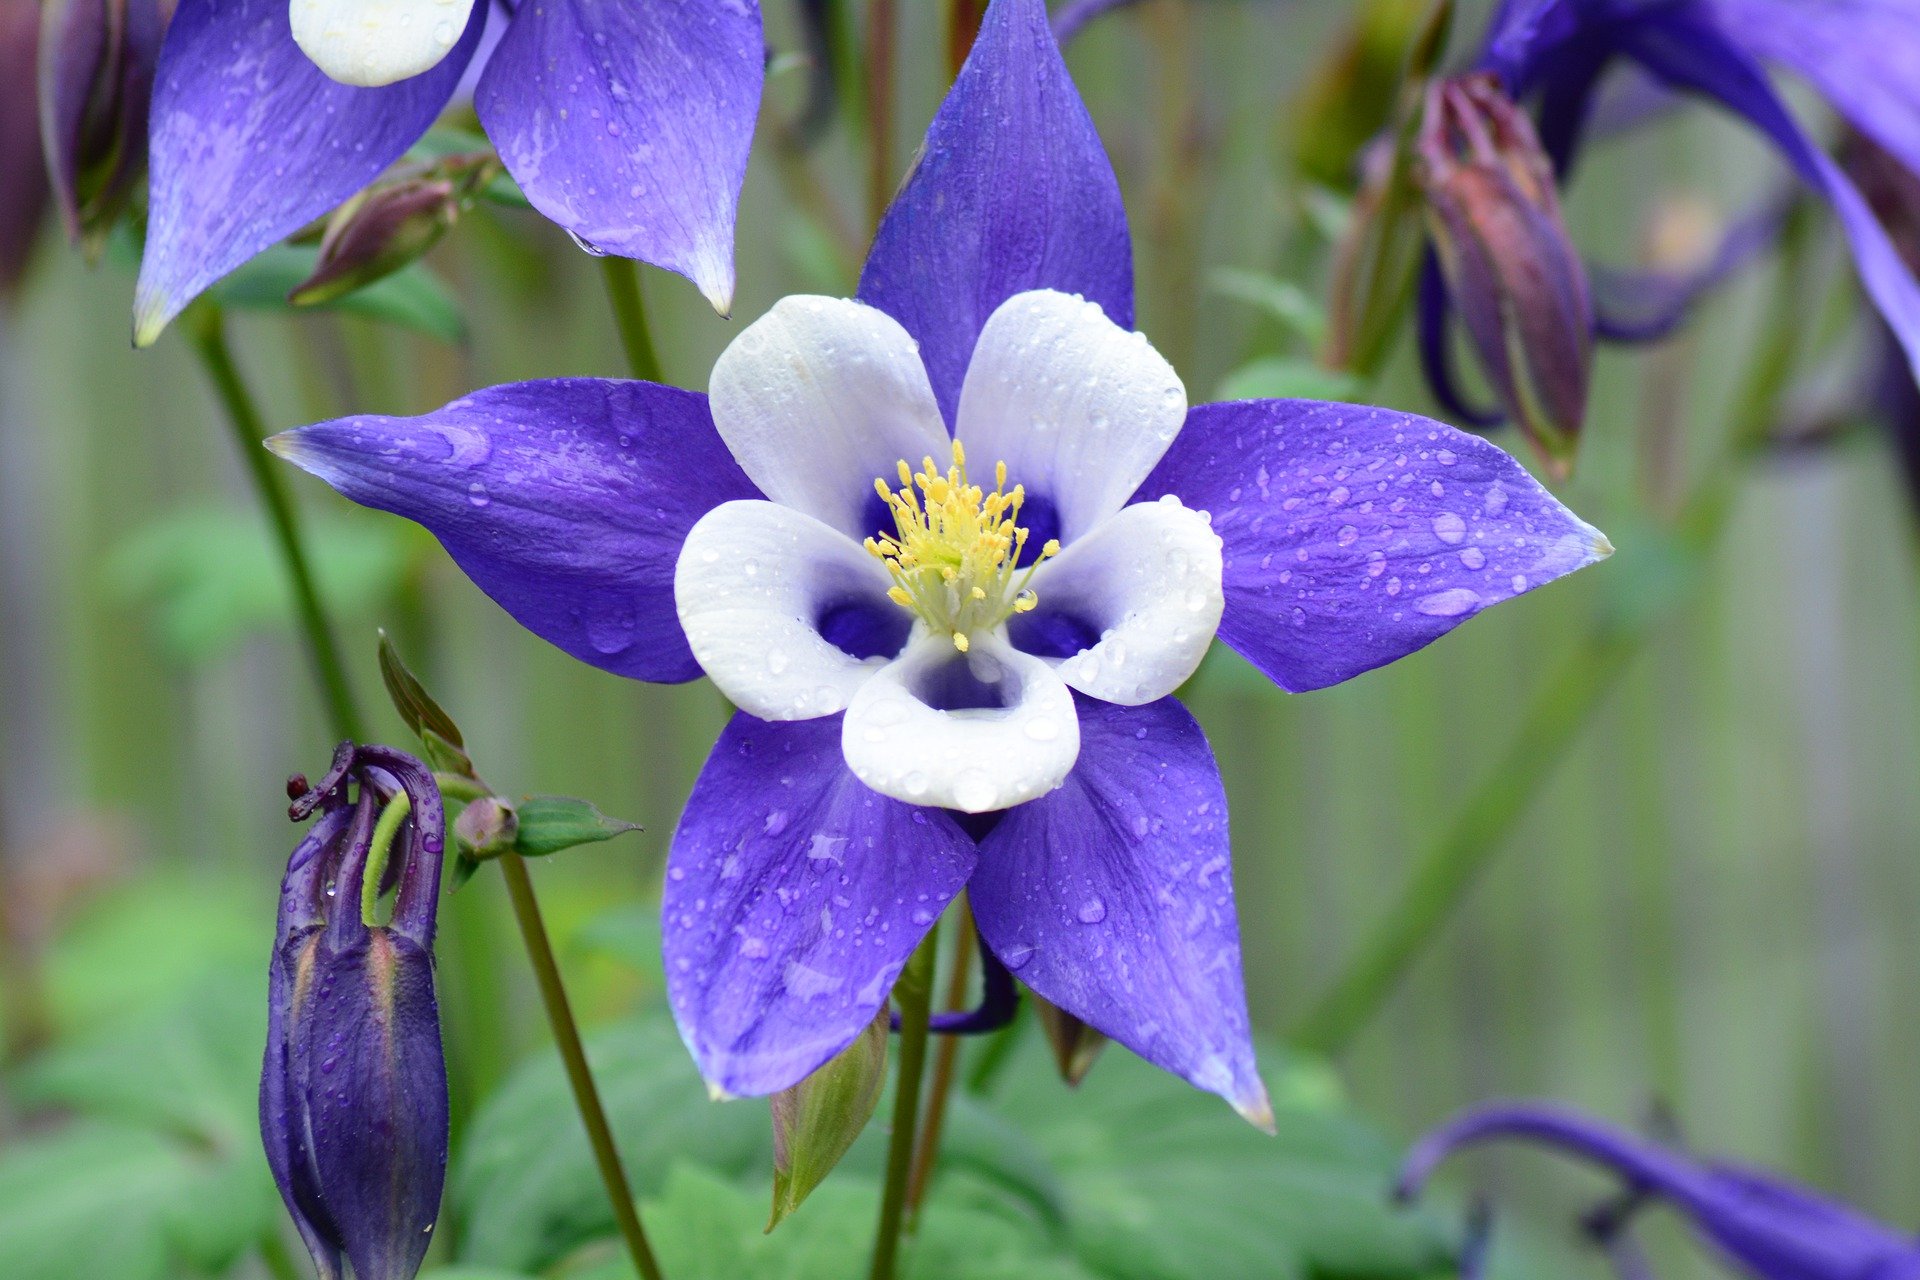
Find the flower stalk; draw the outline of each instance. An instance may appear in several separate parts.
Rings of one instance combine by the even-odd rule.
[[[662,1280],[662,1272],[650,1246],[590,1068],[524,859],[514,851],[498,857],[523,940],[574,1097],[621,1235],[641,1280]]]
[[[266,433],[257,402],[240,374],[227,341],[222,312],[209,303],[198,310],[193,330],[194,348],[222,404],[239,455],[271,524],[295,604],[319,691],[335,737],[345,740],[361,740],[360,719],[342,657],[316,583],[312,562],[293,501],[280,472],[261,446]]]
[[[915,1227],[936,1164],[949,1101],[955,1079],[961,1036],[947,1033],[937,1045],[924,1120],[917,1141],[907,1186],[906,1208],[909,1229]],[[963,897],[952,914],[956,948],[944,1001],[947,1010],[963,1010],[973,961],[974,924],[971,912]]]
[[[663,382],[663,374],[653,342],[640,284],[637,262],[626,257],[607,255],[600,259],[605,289],[613,312],[629,372],[634,378],[650,382]]]
[[[868,1280],[894,1280],[907,1208],[911,1170],[918,1139],[919,1107],[931,1016],[931,990],[934,978],[938,931],[930,930],[904,967],[893,990],[901,1021],[898,1072],[883,1195]]]

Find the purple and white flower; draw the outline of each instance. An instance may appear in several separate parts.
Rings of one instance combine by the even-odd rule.
[[[449,102],[490,35],[473,105],[502,159],[536,209],[595,251],[644,259],[690,278],[720,311],[728,310],[733,292],[734,219],[761,94],[765,57],[758,0],[630,0],[528,0],[496,6],[481,0],[181,0],[160,55],[152,109],[150,224],[135,305],[135,342],[145,346],[207,286],[365,187],[423,136]]]
[[[813,1072],[873,1020],[908,956],[964,887],[986,946],[1023,984],[1070,1014],[1265,1123],[1242,983],[1225,796],[1206,738],[1173,694],[1217,635],[1286,689],[1318,689],[1413,652],[1479,611],[1595,561],[1611,548],[1499,449],[1434,421],[1381,409],[1297,400],[1190,406],[1176,373],[1132,327],[1131,249],[1117,182],[1053,40],[1042,0],[993,0],[968,62],[930,129],[922,159],[881,226],[856,299],[788,298],[744,331],[717,361],[708,396],[654,384],[578,379],[489,388],[420,418],[350,417],[281,435],[273,448],[355,500],[429,527],[476,582],[532,631],[603,670],[659,682],[708,675],[740,708],[704,767],[671,843],[663,908],[669,998],[708,1081],[730,1094],[774,1093]]]
[[[1842,118],[1917,173],[1920,165],[1920,7],[1907,0],[1505,0],[1496,8],[1476,67],[1497,74],[1513,98],[1536,103],[1540,137],[1564,185],[1595,120],[1600,92],[1610,71],[1632,65],[1665,90],[1705,97],[1740,117],[1773,147],[1798,179],[1832,205],[1864,288],[1905,350],[1909,365],[1920,369],[1920,286],[1857,186],[1806,131],[1768,77],[1769,64],[1800,75]],[[1777,217],[1769,210],[1735,225],[1723,250],[1691,278],[1599,271],[1593,297],[1597,336],[1628,341],[1657,338],[1669,332],[1702,293],[1751,257],[1770,237]],[[1419,288],[1423,356],[1437,397],[1458,417],[1488,425],[1499,418],[1467,404],[1447,363],[1444,336],[1454,303],[1431,254]]]

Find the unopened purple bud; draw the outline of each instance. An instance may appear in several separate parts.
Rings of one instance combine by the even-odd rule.
[[[174,0],[46,0],[41,20],[38,83],[40,130],[54,193],[70,238],[94,254],[128,201],[146,167],[149,110],[154,71]]]
[[[436,177],[416,177],[372,190],[336,213],[326,227],[314,272],[289,293],[295,305],[314,305],[327,302],[364,287],[412,263],[429,250],[458,217],[458,189],[452,180]]]
[[[0,0],[0,302],[11,296],[24,273],[40,227],[48,196],[45,162],[35,121],[34,92],[40,13],[34,0]]]
[[[1858,131],[1849,131],[1840,149],[1841,165],[1859,188],[1910,270],[1920,272],[1920,176],[1877,142]]]
[[[1556,479],[1569,475],[1585,413],[1593,344],[1593,311],[1585,269],[1566,231],[1557,198],[1552,167],[1526,114],[1508,98],[1492,75],[1478,74],[1437,82],[1430,89],[1418,147],[1417,172],[1441,269],[1490,384]]]
[[[443,1186],[448,1140],[448,1095],[435,992],[432,941],[445,834],[441,799],[425,766],[400,752],[370,746],[353,752],[347,775],[359,788],[350,804],[342,782],[318,793],[318,818],[291,857],[283,887],[269,983],[269,1026],[260,1097],[261,1133],[271,1169],[322,1280],[339,1280],[344,1257],[358,1280],[412,1280],[429,1245]],[[412,805],[396,851],[398,887],[391,920],[382,925],[362,917],[362,895],[381,796],[397,783]]]

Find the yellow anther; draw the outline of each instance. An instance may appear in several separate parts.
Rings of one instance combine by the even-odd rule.
[[[867,551],[884,562],[894,583],[888,596],[921,617],[933,630],[950,634],[958,651],[967,652],[972,632],[998,625],[1012,613],[1028,611],[1036,604],[1028,585],[1039,562],[1058,553],[1058,542],[1049,542],[1031,566],[1018,567],[1029,533],[1017,523],[1025,496],[1022,485],[1008,489],[1005,463],[994,465],[995,489],[989,493],[968,481],[964,447],[956,440],[952,447],[952,465],[942,473],[929,455],[916,474],[904,460],[897,465],[902,486],[896,491],[878,479],[874,487],[888,507],[895,529],[866,541]]]

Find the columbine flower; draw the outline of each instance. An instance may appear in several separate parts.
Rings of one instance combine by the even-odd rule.
[[[1261,1121],[1268,1113],[1248,1034],[1221,777],[1198,725],[1171,695],[1217,634],[1287,689],[1324,687],[1413,651],[1485,608],[1594,561],[1610,548],[1494,447],[1429,420],[1379,409],[1286,400],[1189,407],[1174,371],[1133,331],[1130,244],[1116,181],[1047,26],[1042,0],[993,0],[970,58],[929,131],[922,159],[880,228],[856,300],[789,298],[743,332],[715,365],[710,397],[646,383],[570,380],[493,387],[418,419],[355,417],[289,432],[272,446],[356,501],[417,519],[523,624],[575,656],[615,673],[666,682],[706,674],[741,707],[707,762],[672,841],[663,908],[669,995],[687,1041],[709,1081],[733,1095],[790,1087],[846,1046],[876,1016],[906,958],[964,886],[989,951],[1049,1002]]]
[[[1834,206],[1865,288],[1906,348],[1910,361],[1920,360],[1920,288],[1854,184],[1804,131],[1770,83],[1763,63],[1778,62],[1803,76],[1852,125],[1893,152],[1909,168],[1920,172],[1920,101],[1910,67],[1920,55],[1920,7],[1898,0],[1503,0],[1492,22],[1478,68],[1494,72],[1516,100],[1538,100],[1539,135],[1562,182],[1566,181],[1591,118],[1604,73],[1622,60],[1636,64],[1664,86],[1709,97],[1743,118],[1777,148],[1796,176]],[[1439,354],[1449,302],[1437,272],[1429,270],[1422,284],[1421,320],[1430,381],[1452,411],[1478,417],[1463,403]],[[1667,323],[1611,314],[1608,289],[1599,289],[1594,296],[1599,336],[1624,338],[1664,332]],[[1697,288],[1664,289],[1677,309],[1693,301]],[[1724,263],[1715,260],[1708,274],[1725,275]]]
[[[269,976],[269,1026],[260,1097],[261,1135],[276,1183],[323,1280],[340,1280],[343,1254],[358,1280],[412,1280],[429,1244],[440,1201],[448,1143],[448,1096],[434,986],[432,947],[445,833],[441,798],[425,765],[397,750],[341,746],[327,776],[313,788],[297,777],[290,785],[295,820],[320,815],[288,861]],[[391,866],[397,886],[391,921],[381,926],[363,918],[362,894],[377,813],[386,797],[402,792],[410,799],[406,845]]]
[[[1657,1202],[1676,1210],[1734,1266],[1761,1280],[1858,1280],[1862,1277],[1904,1278],[1920,1274],[1920,1247],[1908,1233],[1897,1231],[1807,1189],[1770,1174],[1720,1162],[1702,1161],[1564,1109],[1537,1103],[1505,1103],[1469,1110],[1423,1138],[1409,1155],[1399,1178],[1398,1195],[1409,1199],[1417,1195],[1437,1166],[1459,1148],[1509,1138],[1563,1151],[1619,1174],[1627,1197],[1588,1217],[1588,1226],[1599,1242],[1613,1247],[1637,1210]]]
[[[135,303],[135,342],[145,346],[206,286],[359,191],[421,138],[450,100],[478,49],[492,4],[477,0],[182,0],[161,55],[153,103],[151,222]],[[757,0],[524,0],[499,12],[505,26],[479,77],[474,105],[502,160],[537,209],[595,251],[640,258],[685,275],[723,312],[731,305],[734,216],[760,97],[764,52]]]

